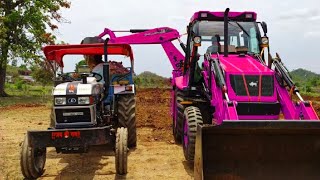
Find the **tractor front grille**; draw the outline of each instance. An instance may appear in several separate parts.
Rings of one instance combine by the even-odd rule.
[[[260,79],[260,75],[230,75],[230,80],[231,86],[237,96],[260,96],[258,95],[265,96],[273,96],[274,92],[274,87],[273,76],[271,75],[262,75],[261,78],[261,82]]]
[[[88,108],[84,108],[68,109],[55,109],[56,122],[59,123],[87,123],[92,121],[92,118],[89,106]]]

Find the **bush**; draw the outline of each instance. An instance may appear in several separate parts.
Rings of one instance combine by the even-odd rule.
[[[16,81],[15,84],[16,89],[21,90],[22,90],[24,83],[24,81],[23,81],[20,79]]]
[[[306,86],[306,92],[308,93],[312,92],[312,90],[310,86]]]

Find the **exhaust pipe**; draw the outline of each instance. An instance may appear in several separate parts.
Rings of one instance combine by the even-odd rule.
[[[227,8],[224,13],[224,57],[228,57],[228,14],[230,9],[228,8]]]
[[[110,77],[109,71],[110,71],[109,67],[108,58],[108,54],[107,50],[108,48],[108,44],[109,38],[105,38],[107,39],[104,42],[104,61],[105,61],[103,65],[103,76],[105,83],[105,85],[104,83],[106,97],[108,97],[109,88],[110,84],[110,82],[109,75]]]

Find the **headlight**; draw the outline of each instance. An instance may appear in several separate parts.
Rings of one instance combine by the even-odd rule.
[[[66,103],[66,97],[56,97],[55,100],[55,105],[65,105]]]
[[[194,36],[194,43],[199,44],[201,43],[201,37],[200,36],[196,36],[195,38]]]
[[[78,104],[90,104],[90,97],[78,97]]]
[[[262,39],[261,40],[263,45],[268,45],[269,41],[267,37],[262,37]]]
[[[125,91],[132,91],[132,87],[133,86],[129,85],[125,87]]]

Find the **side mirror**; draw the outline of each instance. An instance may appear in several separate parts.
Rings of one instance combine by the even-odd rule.
[[[261,22],[261,26],[264,32],[264,36],[266,36],[267,32],[267,24],[265,22]]]

